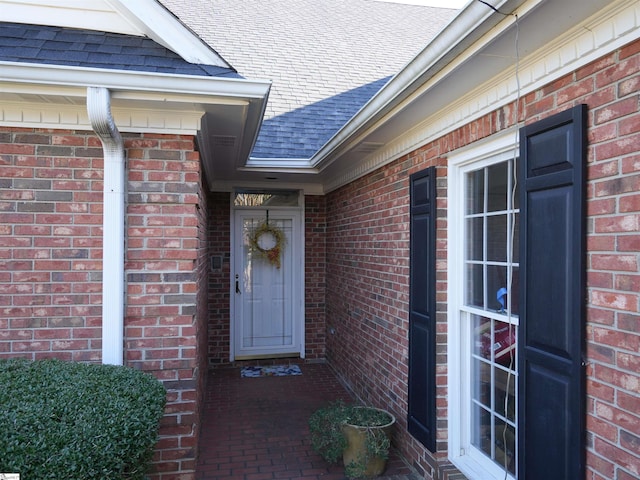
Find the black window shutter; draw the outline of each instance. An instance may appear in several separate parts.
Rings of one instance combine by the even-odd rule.
[[[433,453],[436,448],[436,391],[435,384],[436,308],[435,285],[436,197],[436,180],[435,167],[431,167],[414,174],[410,177],[410,287],[409,310],[409,370],[408,393],[408,431]]]
[[[584,478],[585,389],[582,362],[584,331],[585,293],[585,206],[584,195],[586,148],[586,104],[571,109],[524,127],[520,131],[520,161],[519,171],[521,220],[520,243],[520,321],[518,349],[519,367],[518,402],[518,445],[519,457],[518,478],[529,480],[560,480]]]

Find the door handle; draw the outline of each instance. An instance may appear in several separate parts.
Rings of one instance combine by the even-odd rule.
[[[241,294],[241,292],[239,288],[239,282],[238,277],[239,277],[236,273],[235,288],[236,293]]]

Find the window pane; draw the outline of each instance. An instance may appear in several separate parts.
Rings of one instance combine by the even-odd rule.
[[[511,311],[512,315],[517,316],[519,315],[519,268],[515,265],[512,269],[512,283],[511,288],[512,294],[509,300],[507,300],[511,302]]]
[[[481,216],[480,218],[471,218],[467,220],[467,259],[482,261],[483,259],[483,228],[484,220]]]
[[[513,427],[496,418],[494,434],[495,442],[495,462],[502,467],[507,469],[510,473],[515,475],[515,432]]]
[[[515,384],[516,380],[513,370],[510,375],[509,372],[499,368],[494,368],[495,389],[494,396],[496,405],[495,406],[495,410],[502,416],[506,418],[511,422],[515,422]]]
[[[469,173],[467,176],[467,190],[466,195],[467,203],[466,214],[475,214],[484,212],[484,169]]]
[[[504,311],[507,307],[503,289],[507,289],[508,285],[507,280],[507,270],[506,266],[492,265],[487,265],[487,271],[488,309],[498,311]]]
[[[507,367],[515,368],[516,327],[514,325],[499,321],[495,321],[493,336],[493,344],[492,342],[496,362]]]
[[[473,399],[490,409],[491,407],[491,367],[489,363],[477,359],[473,359],[473,369],[474,375],[480,380],[474,384]]]
[[[488,176],[487,209],[488,212],[497,211],[502,211],[507,210],[507,199],[510,192],[508,192],[508,161],[487,167]]]
[[[483,265],[471,264],[467,264],[467,273],[466,304],[472,306],[476,306],[480,308],[484,308],[484,298]]]
[[[235,194],[234,203],[235,206],[249,206],[253,207],[264,206],[298,206],[299,200],[299,195],[297,191],[285,191],[281,192],[239,192]]]
[[[473,351],[474,354],[488,360],[491,360],[491,347],[492,343],[491,330],[491,322],[489,318],[473,315],[473,332],[472,336],[474,344]]]
[[[487,260],[490,261],[506,262],[508,246],[507,241],[507,215],[495,215],[487,217]]]
[[[519,220],[520,217],[518,212],[512,215],[512,220],[515,225],[513,229],[513,252],[512,250],[513,257],[512,261],[515,263],[519,263],[519,227],[520,229]]]
[[[491,415],[488,411],[476,404],[474,404],[472,410],[472,434],[471,444],[478,448],[490,457],[492,457],[491,446],[492,430],[491,419]]]

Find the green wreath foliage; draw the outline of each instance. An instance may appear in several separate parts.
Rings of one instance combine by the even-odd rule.
[[[281,255],[286,242],[286,238],[284,232],[276,226],[265,221],[258,226],[251,234],[249,238],[250,246],[253,253],[266,260],[277,268],[281,268]],[[259,244],[259,237],[265,234],[269,234],[273,236],[276,242],[275,246],[269,249],[262,248]]]

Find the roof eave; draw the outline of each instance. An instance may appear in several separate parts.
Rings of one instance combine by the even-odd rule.
[[[113,110],[120,131],[142,133],[146,132],[196,135],[206,126],[206,136],[201,137],[201,156],[207,172],[214,172],[215,162],[221,161],[215,142],[222,138],[234,138],[233,148],[224,149],[225,160],[234,165],[244,165],[255,142],[262,122],[271,84],[269,81],[201,76],[178,75],[144,72],[9,62],[0,62],[0,125],[15,126],[33,126],[44,125],[48,128],[90,129],[85,106],[88,87],[105,87],[112,93]],[[8,109],[14,109],[9,115],[5,114]],[[210,183],[216,179],[208,177]],[[27,116],[20,112],[29,112]]]
[[[506,17],[495,10],[511,12],[526,2],[526,0],[502,0],[497,3],[494,10],[479,2],[471,2],[429,43],[427,47],[412,60],[396,75],[345,125],[308,161],[310,165],[322,171],[337,159],[345,148],[358,142],[360,137],[373,128],[380,122],[387,121],[401,105],[411,100],[412,96],[430,79],[442,72],[450,62],[477,41]]]
[[[0,62],[0,83],[13,83],[34,85],[45,85],[49,87],[73,87],[102,86],[112,90],[124,90],[133,92],[165,94],[170,93],[245,99],[266,100],[271,84],[269,80],[251,80],[240,78],[234,78],[171,74],[141,71],[107,69],[59,65],[15,62]]]

